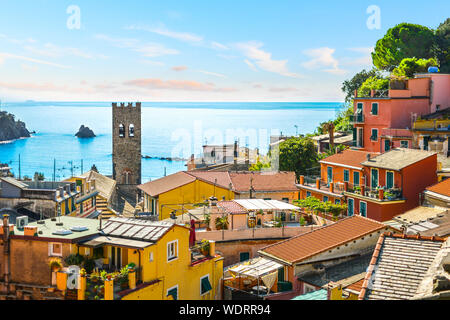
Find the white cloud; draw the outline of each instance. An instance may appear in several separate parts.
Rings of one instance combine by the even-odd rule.
[[[357,47],[355,48],[348,48],[347,50],[355,52],[361,54],[361,56],[357,58],[345,58],[341,64],[355,66],[372,66],[372,58],[371,54],[374,50],[374,47]]]
[[[35,46],[28,45],[24,46],[24,49],[32,53],[37,54],[42,56],[51,57],[74,56],[83,58],[88,59],[94,59],[98,58],[103,59],[108,58],[104,55],[100,54],[95,54],[84,51],[78,48],[68,47],[63,47],[50,43],[46,43],[43,47],[39,48]]]
[[[186,42],[190,42],[197,43],[203,41],[203,37],[200,36],[192,33],[184,32],[178,32],[172,31],[168,29],[162,24],[160,26],[156,27],[143,26],[135,25],[128,26],[124,29],[129,30],[140,30],[154,33],[182,41]]]
[[[32,58],[8,53],[4,53],[0,52],[0,60],[10,59],[14,59],[26,61],[35,63],[40,64],[54,66],[54,67],[67,69],[72,67],[69,66],[58,64],[51,62]]]
[[[264,45],[259,42],[248,42],[246,43],[238,43],[237,46],[251,62],[249,60],[245,61],[249,66],[253,64],[257,66],[261,69],[270,72],[276,73],[284,76],[297,78],[301,75],[288,71],[287,64],[288,60],[272,60],[272,54],[260,49]]]
[[[346,73],[346,70],[340,69],[339,66],[339,62],[333,55],[336,50],[331,48],[325,47],[320,48],[305,50],[303,53],[312,59],[301,64],[304,67],[308,69],[318,69],[322,71],[334,74],[342,74]]]
[[[228,50],[230,49],[226,46],[220,43],[214,41],[212,42],[211,43],[212,48],[220,50]]]
[[[141,53],[145,57],[154,57],[168,55],[173,55],[180,54],[178,50],[167,48],[163,45],[158,43],[141,43],[141,41],[137,39],[121,38],[115,38],[102,34],[98,34],[94,36],[97,39],[106,41],[117,47],[130,49],[136,52]]]
[[[247,59],[244,60],[244,61],[250,68],[251,69],[256,72],[258,71],[258,70],[254,64]]]
[[[201,70],[198,70],[198,72],[208,75],[211,75],[216,77],[227,78],[225,75],[218,73]]]

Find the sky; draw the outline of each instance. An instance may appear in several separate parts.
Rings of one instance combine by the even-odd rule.
[[[110,1],[0,0],[0,101],[36,100],[41,101],[278,101],[343,102],[342,82],[361,70],[372,68],[371,53],[378,39],[382,38],[388,29],[402,22],[417,23],[434,29],[450,15],[450,0],[406,1],[325,0],[319,1],[281,0],[277,1],[235,0],[220,1],[212,0],[146,0]]]

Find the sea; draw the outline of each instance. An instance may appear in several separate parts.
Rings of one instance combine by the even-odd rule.
[[[241,147],[258,148],[261,155],[267,152],[271,135],[292,135],[312,133],[321,122],[333,119],[343,107],[342,102],[176,102],[142,102],[142,155],[148,157],[142,159],[142,179],[143,183],[186,169],[186,161],[192,154],[199,155],[202,151],[202,144],[232,144],[236,139]],[[30,132],[34,131],[31,138],[22,139],[0,144],[0,163],[8,163],[16,177],[33,177],[35,172],[43,173],[46,180],[52,180],[54,175],[58,181],[88,171],[94,164],[103,175],[112,175],[112,107],[110,102],[2,102],[0,109],[14,114],[16,119],[23,121]],[[88,126],[97,134],[95,138],[81,139],[74,136],[82,124]],[[173,158],[168,160],[160,158]]]

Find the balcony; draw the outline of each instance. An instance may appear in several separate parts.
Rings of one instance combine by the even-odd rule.
[[[345,191],[344,188],[344,183],[337,182],[331,183],[326,181],[320,180],[322,179],[318,176],[301,176],[300,178],[300,182],[299,187],[303,186],[308,187],[304,189],[315,189],[320,192],[320,191],[325,192],[337,194],[341,194]]]
[[[352,123],[354,124],[357,123],[364,123],[364,115],[360,113],[361,114],[358,114],[350,115],[349,119],[351,124]]]
[[[385,129],[381,129],[381,137],[384,138],[412,138],[413,136],[411,130],[407,129],[399,129],[387,128],[383,128]]]
[[[350,194],[360,195],[369,198],[380,201],[390,201],[403,200],[402,194],[402,190],[396,187],[388,189],[384,188],[386,187],[373,188],[369,186],[359,185],[354,185],[350,183],[346,183],[346,192]]]

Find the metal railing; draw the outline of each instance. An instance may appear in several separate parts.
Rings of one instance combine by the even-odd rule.
[[[362,194],[362,190],[361,185],[356,185],[349,183],[348,182],[348,187],[347,192],[352,193],[359,194],[366,197],[382,200],[397,200],[402,198],[402,189],[394,187],[388,189],[382,186],[383,190],[383,199],[379,199],[379,186],[378,188],[374,188],[366,185],[364,188],[364,194]]]
[[[357,114],[351,115],[349,116],[350,120],[350,123],[364,123],[364,115],[360,113],[355,113]]]

